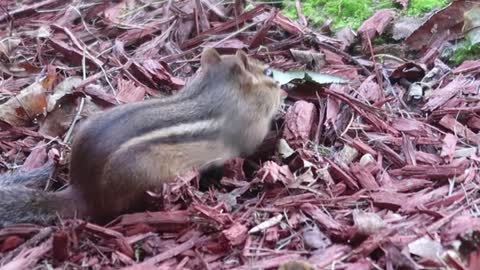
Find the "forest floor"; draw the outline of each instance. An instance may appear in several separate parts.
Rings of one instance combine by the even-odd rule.
[[[311,79],[290,81],[282,86],[289,89],[289,96],[267,139],[253,156],[228,161],[220,181],[205,188],[196,172],[183,175],[163,192],[164,207],[147,212],[124,215],[104,226],[78,219],[60,220],[51,226],[17,224],[0,229],[0,269],[274,269],[291,260],[302,260],[319,269],[480,269],[480,212],[479,208],[480,120],[480,60],[467,60],[453,65],[444,54],[467,35],[475,38],[475,23],[464,14],[479,12],[473,1],[456,1],[426,18],[399,17],[392,9],[378,10],[355,31],[346,28],[334,34],[323,27],[309,28],[305,20],[292,21],[272,6],[261,4],[245,7],[240,0],[230,5],[217,0],[153,1],[69,1],[51,0],[19,2],[8,0],[0,5],[0,163],[2,171],[34,169],[56,159],[57,172],[46,189],[53,191],[68,184],[68,163],[71,139],[80,121],[92,114],[110,107],[180,91],[199,67],[199,56],[204,48],[213,47],[223,54],[235,53],[238,48],[295,78],[302,78],[293,70],[310,70]]]

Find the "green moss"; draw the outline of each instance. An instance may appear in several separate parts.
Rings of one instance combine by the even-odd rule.
[[[479,59],[480,57],[480,43],[474,44],[470,44],[472,43],[468,40],[464,40],[456,45],[455,47],[450,50],[446,52],[445,51],[443,57],[448,57],[449,61],[450,61],[455,64],[459,64],[466,60],[472,60]]]
[[[307,16],[310,21],[315,25],[321,24],[325,19],[320,8],[328,1],[324,0],[308,0],[306,1],[301,1],[302,6],[302,10],[305,16]],[[292,19],[297,19],[297,12],[295,6],[295,1],[291,0],[284,0],[283,3],[284,8],[283,13],[287,16]]]
[[[392,0],[301,0],[302,10],[305,15],[313,26],[317,26],[323,23],[328,18],[333,20],[332,26],[334,31],[346,26],[356,29],[369,17],[377,10],[387,8],[398,8],[398,12],[401,13],[400,5]],[[428,12],[437,7],[443,7],[448,4],[452,0],[410,0],[408,8],[406,13],[410,15],[417,15]],[[288,17],[292,19],[297,19],[297,13],[294,0],[282,0],[283,7],[282,12]]]
[[[347,26],[350,26],[355,29],[359,27],[362,22],[366,19],[372,14],[372,10],[368,2],[364,0],[359,1],[345,0],[341,0],[339,1],[331,1],[325,4],[325,10],[327,14],[337,19],[336,20],[334,25],[339,28]]]
[[[420,14],[428,12],[435,8],[440,8],[445,6],[450,2],[452,1],[448,0],[410,0],[407,12],[408,15],[420,15]]]
[[[390,0],[301,0],[303,14],[308,18],[313,25],[318,25],[324,22],[327,18],[331,18],[334,21],[332,25],[334,29],[338,29],[347,26],[357,29],[363,22],[367,18],[372,15],[375,10],[394,7],[396,5]],[[283,13],[291,19],[297,19],[297,12],[295,6],[295,1],[291,0],[283,0],[283,7],[284,5]]]
[[[386,38],[382,36],[378,36],[373,39],[373,44],[377,45],[380,44],[385,44],[386,42]]]

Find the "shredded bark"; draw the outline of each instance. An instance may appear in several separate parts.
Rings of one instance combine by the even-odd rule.
[[[54,192],[68,183],[69,143],[77,122],[95,112],[118,105],[171,95],[181,90],[199,68],[200,54],[205,47],[215,47],[220,53],[234,53],[238,48],[277,69],[285,71],[304,69],[337,77],[348,81],[342,84],[298,80],[283,86],[290,93],[267,138],[255,154],[230,160],[224,166],[218,182],[205,184],[196,170],[181,176],[160,194],[150,192],[149,211],[125,214],[106,224],[95,224],[79,219],[61,220],[50,226],[18,224],[0,229],[0,269],[31,269],[44,266],[60,269],[277,269],[293,261],[309,263],[316,269],[418,269],[429,267],[460,269],[478,269],[480,223],[478,219],[480,146],[479,60],[467,60],[456,66],[446,61],[441,52],[447,41],[455,42],[463,37],[464,13],[472,7],[474,1],[457,1],[412,24],[408,32],[391,44],[377,44],[373,39],[388,35],[396,14],[394,10],[379,10],[364,22],[357,32],[345,27],[334,38],[319,32],[303,14],[301,0],[294,3],[301,22],[287,18],[278,8],[264,3],[245,6],[243,1],[196,0],[166,1],[59,1],[7,0],[0,4],[0,162],[2,172],[34,170],[46,165],[56,167],[50,182],[28,186]],[[403,8],[409,4],[407,0],[396,0]]]

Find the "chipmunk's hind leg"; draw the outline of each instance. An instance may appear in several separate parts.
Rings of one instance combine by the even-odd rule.
[[[221,188],[220,180],[224,175],[224,169],[223,165],[219,165],[221,166],[213,166],[201,172],[200,177],[199,189],[202,191],[206,191],[212,186],[219,188]]]
[[[125,151],[120,151],[111,156],[105,165],[104,170],[99,182],[96,182],[94,187],[89,187],[89,192],[83,192],[87,196],[86,201],[90,204],[91,214],[97,222],[103,222],[117,217],[123,214],[145,210],[145,203],[148,196],[147,191],[158,191],[162,186],[162,177],[155,160],[145,159],[131,148]]]

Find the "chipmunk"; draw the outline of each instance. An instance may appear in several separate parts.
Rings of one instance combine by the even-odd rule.
[[[193,168],[204,170],[213,166],[221,166],[227,159],[252,154],[265,138],[273,118],[277,112],[286,94],[272,77],[270,69],[260,62],[247,56],[241,49],[234,55],[220,55],[213,47],[203,50],[200,61],[200,70],[189,84],[172,96],[117,106],[87,118],[75,135],[72,145],[69,171],[70,179],[68,187],[62,191],[46,192],[21,185],[22,179],[39,178],[47,174],[41,169],[32,171],[35,177],[24,171],[23,175],[5,174],[0,178],[0,225],[15,223],[45,223],[54,221],[59,216],[65,218],[76,217],[102,220],[141,209],[147,191],[160,188],[165,181],[171,181],[177,175]]]

